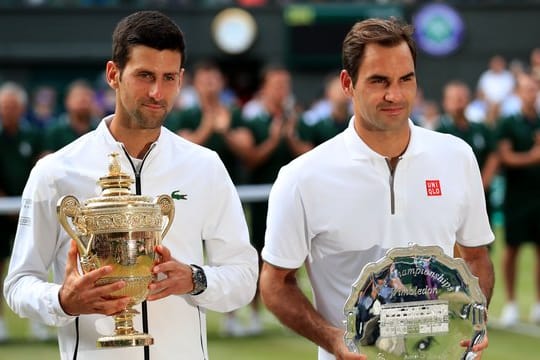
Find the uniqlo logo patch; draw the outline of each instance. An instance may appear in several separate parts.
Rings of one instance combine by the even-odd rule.
[[[441,196],[442,194],[441,190],[440,181],[438,180],[426,180],[426,186],[427,196]]]

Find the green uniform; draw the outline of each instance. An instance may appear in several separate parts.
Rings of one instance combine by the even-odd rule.
[[[56,151],[75,140],[82,135],[76,132],[70,125],[68,117],[64,114],[65,115],[60,116],[57,121],[50,125],[45,131],[43,142],[43,149],[46,151]],[[87,130],[87,132],[96,129],[96,121],[92,121],[90,126]]]
[[[440,132],[450,134],[460,138],[470,145],[474,153],[481,170],[486,162],[488,156],[496,150],[496,141],[494,132],[489,127],[482,123],[469,122],[467,128],[465,129],[457,127],[448,115],[445,115],[441,117],[439,128],[435,129]]]
[[[278,146],[265,162],[261,164],[250,172],[249,182],[253,184],[270,184],[274,182],[281,167],[290,162],[294,157],[287,144],[286,140],[282,139]],[[268,201],[262,202],[254,202],[250,204],[251,214],[251,237],[252,243],[259,253],[260,253],[264,245],[264,239],[266,227],[266,216],[268,208]],[[263,143],[269,136],[270,127],[273,117],[264,111],[257,116],[244,120],[244,126],[250,130],[255,140],[256,145]]]
[[[504,172],[506,179],[506,189],[504,205],[506,240],[508,244],[516,246],[522,243],[533,242],[540,246],[540,200],[540,165],[533,165],[526,167],[505,167]],[[498,129],[498,139],[509,141],[514,152],[527,152],[534,146],[535,138],[540,130],[540,118],[526,119],[522,114],[517,114],[501,120]]]
[[[298,125],[298,135],[301,140],[309,142],[315,146],[317,146],[329,139],[340,133],[348,127],[348,118],[343,121],[337,121],[330,116],[317,121],[313,124],[308,124],[305,119],[301,118]]]
[[[217,133],[212,133],[205,143],[202,145],[216,152],[220,157],[228,171],[231,178],[236,185],[240,182],[240,171],[237,159],[233,153],[231,152],[222,135]],[[202,118],[202,109],[198,106],[194,106],[175,113],[171,113],[165,122],[165,126],[170,130],[174,132],[184,129],[194,131],[200,126]],[[241,113],[239,109],[235,107],[230,109],[231,113],[231,123],[230,128],[235,128],[241,125]]]
[[[478,163],[480,170],[482,170],[489,155],[496,151],[496,137],[494,131],[492,130],[486,125],[482,123],[468,122],[467,128],[461,128],[457,126],[449,115],[443,115],[440,119],[439,124],[440,124],[436,131],[453,135],[462,139],[471,147]],[[493,211],[490,201],[490,196],[491,192],[489,188],[485,192],[486,206],[489,217],[491,218]]]
[[[40,150],[39,142],[37,134],[30,128],[22,127],[14,136],[0,129],[0,191],[7,196],[21,196],[28,177]],[[7,258],[10,254],[11,246],[16,230],[18,217],[15,215],[2,215],[0,218],[0,258]]]

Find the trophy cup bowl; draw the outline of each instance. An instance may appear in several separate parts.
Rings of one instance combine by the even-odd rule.
[[[114,334],[97,338],[97,348],[131,346],[146,346],[154,343],[151,335],[139,332],[133,328],[133,318],[138,312],[132,307],[144,301],[149,293],[148,286],[154,278],[151,270],[158,256],[155,252],[155,247],[159,245],[171,226],[174,215],[174,206],[172,198],[168,195],[161,195],[153,199],[147,196],[131,194],[129,189],[133,181],[129,175],[121,172],[117,153],[110,154],[109,174],[98,179],[103,191],[100,197],[88,199],[81,205],[78,199],[72,195],[66,195],[59,199],[57,206],[57,214],[60,223],[70,237],[76,241],[82,270],[86,273],[106,265],[112,266],[113,272],[95,282],[99,286],[122,280],[126,283],[125,287],[110,294],[110,298],[127,296],[132,299],[124,310],[114,315],[115,330]],[[167,218],[165,224],[163,218]]]
[[[486,300],[479,286],[478,279],[472,275],[463,259],[453,258],[445,255],[440,247],[412,245],[406,248],[398,248],[390,249],[383,258],[376,262],[368,263],[362,270],[344,307],[346,330],[344,339],[350,351],[366,354],[369,359],[388,360],[412,359],[433,360],[461,359],[466,360],[473,360],[476,356],[471,347],[483,340],[486,332]],[[460,341],[469,339],[472,345],[464,349],[459,345]]]

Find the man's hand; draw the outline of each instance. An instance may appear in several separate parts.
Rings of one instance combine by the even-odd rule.
[[[483,337],[480,342],[473,344],[473,345],[470,350],[476,354],[475,360],[479,360],[482,358],[482,354],[485,349],[487,349],[488,345],[488,339],[487,332]],[[460,342],[460,346],[464,347],[469,348],[471,344],[471,340],[463,340]]]
[[[59,302],[65,313],[70,315],[91,314],[98,314],[111,315],[117,313],[126,308],[131,299],[128,297],[121,297],[111,298],[110,294],[127,286],[124,281],[120,281],[105,285],[96,285],[96,281],[106,275],[110,274],[114,269],[110,266],[105,266],[82,275],[79,272],[77,266],[77,257],[78,255],[76,242],[72,240],[71,246],[68,252],[64,282],[59,291]]]
[[[368,359],[366,355],[353,352],[350,351],[346,345],[344,339],[344,332],[336,328],[335,336],[333,341],[334,345],[334,350],[333,352],[336,360],[366,360]]]
[[[213,118],[213,123],[214,131],[218,133],[226,133],[230,129],[231,123],[231,115],[227,108],[223,106],[220,106],[214,110],[211,115]]]
[[[171,255],[170,250],[162,245],[157,245],[156,252],[162,257],[157,264],[153,267],[152,272],[157,275],[164,274],[165,278],[153,281],[149,286],[150,294],[147,298],[148,301],[157,300],[173,294],[179,295],[188,293],[192,291],[194,287],[191,267],[172,258]]]
[[[367,356],[349,351],[344,340],[344,330],[336,327],[329,323],[313,306],[298,286],[296,275],[298,269],[291,269],[281,268],[265,262],[261,272],[260,285],[262,300],[269,310],[286,326],[333,354],[337,360],[366,360]]]

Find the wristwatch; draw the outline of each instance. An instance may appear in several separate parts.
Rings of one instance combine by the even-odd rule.
[[[192,270],[192,280],[194,285],[194,289],[189,293],[192,295],[198,295],[205,291],[207,287],[207,281],[205,273],[203,269],[199,266],[194,264],[190,264],[190,266]]]

